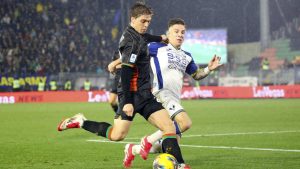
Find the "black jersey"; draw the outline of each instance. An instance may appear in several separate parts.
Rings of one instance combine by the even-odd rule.
[[[114,52],[112,59],[112,61],[114,61],[120,58],[120,55],[118,50]]]
[[[144,34],[142,35],[135,31],[133,27],[130,26],[126,28],[126,29],[123,33],[122,37],[121,37],[119,46],[119,50],[122,56],[121,55],[122,64],[125,64],[131,67],[133,67],[134,72],[132,77],[130,81],[130,91],[137,92],[135,91],[140,91],[148,89],[149,91],[151,88],[150,70],[151,72],[150,65],[150,58],[147,44],[150,42],[156,41],[157,42],[161,41],[161,37],[159,36],[155,36],[148,34]]]

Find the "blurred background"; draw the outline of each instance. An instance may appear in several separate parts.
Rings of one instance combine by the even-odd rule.
[[[54,90],[82,90],[85,82],[90,81],[90,90],[109,89],[111,76],[107,71],[107,65],[112,60],[113,52],[117,49],[122,30],[129,24],[128,10],[137,0],[25,0],[1,0],[0,8],[0,92],[14,91],[14,83],[19,83],[19,87],[16,91],[37,91],[39,83],[43,83],[43,90],[52,90],[50,85],[51,81],[56,83]],[[200,82],[196,82],[188,77],[185,78],[185,86],[249,86],[282,85],[294,85],[300,83],[300,0],[195,0],[191,1],[175,0],[143,0],[154,9],[154,15],[149,29],[149,33],[160,35],[165,33],[169,18],[178,17],[184,19],[187,25],[187,30],[185,42],[183,49],[191,52],[196,63],[203,68],[208,63],[213,54],[217,54],[222,57],[223,67]],[[71,89],[65,89],[66,81],[71,83]]]

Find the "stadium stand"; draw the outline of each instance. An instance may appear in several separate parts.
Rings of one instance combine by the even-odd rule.
[[[64,0],[42,1],[33,1],[33,2],[10,0],[1,0],[0,19],[0,74],[5,75],[37,73],[41,75],[48,74],[57,74],[61,72],[93,72],[102,73],[110,59],[111,53],[118,43],[111,37],[112,21],[116,11],[111,7],[107,9],[111,10],[104,9],[103,4],[98,1],[86,0],[88,1],[68,1]]]
[[[111,59],[111,55],[118,44],[118,30],[116,30],[116,22],[118,22],[119,6],[112,2],[102,3],[101,1],[87,0],[78,1],[62,0],[54,0],[50,1],[44,0],[25,1],[15,0],[2,0],[0,8],[0,77],[5,77],[5,83],[1,84],[4,87],[0,91],[10,91],[11,82],[14,77],[23,77],[28,75],[39,76],[50,76],[56,80],[59,91],[66,80],[70,78],[74,84],[74,90],[80,90],[80,78],[85,78],[87,74],[94,82],[95,88],[104,88],[107,79],[106,66]],[[216,85],[219,77],[230,76],[251,76],[260,77],[260,63],[263,58],[268,58],[272,76],[277,76],[275,73],[284,71],[289,73],[289,77],[300,79],[294,75],[295,70],[283,70],[287,68],[292,69],[296,66],[300,65],[300,49],[297,49],[297,39],[300,17],[293,19],[287,24],[272,33],[271,47],[260,53],[260,42],[253,42],[234,44],[228,44],[228,62],[221,70],[216,72],[211,76],[201,81],[201,85]],[[25,87],[26,84],[22,86],[23,90],[37,90],[37,84],[29,87]],[[284,79],[282,84],[290,83],[291,79]],[[277,83],[278,79],[272,81],[267,84]],[[98,82],[99,75],[101,75],[102,80]],[[293,80],[296,82],[300,80]]]

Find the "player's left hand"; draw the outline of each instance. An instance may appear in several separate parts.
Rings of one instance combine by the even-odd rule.
[[[122,110],[124,111],[126,115],[132,117],[130,116],[134,116],[133,115],[134,108],[132,104],[126,104],[124,105]]]
[[[218,68],[224,64],[222,64],[220,63],[221,57],[220,57],[216,55],[214,55],[214,56],[211,60],[208,65],[208,69],[211,71],[212,71]]]

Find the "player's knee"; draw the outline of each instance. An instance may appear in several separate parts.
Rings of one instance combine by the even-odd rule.
[[[112,105],[118,104],[117,103],[117,98],[113,96],[110,96],[108,100],[108,102]]]
[[[184,122],[179,123],[180,128],[181,132],[184,132],[191,128],[192,124],[192,121],[189,120]]]
[[[117,102],[113,99],[109,99],[108,101],[111,105],[115,105],[116,103]]]
[[[176,121],[181,132],[181,133],[186,131],[187,130],[191,128],[192,124],[192,123],[191,119],[187,116],[177,116],[179,117],[175,118],[175,122]]]
[[[112,141],[120,141],[124,140],[127,134],[127,132],[122,132],[118,131],[120,132],[117,131],[111,134],[109,139]]]
[[[169,121],[165,123],[162,127],[161,131],[164,133],[176,133],[176,129],[173,122],[170,120]]]
[[[117,102],[112,102],[109,104],[113,107],[118,105]]]
[[[125,139],[126,135],[124,134],[121,134],[117,135],[112,135],[110,139],[112,141],[121,141]]]
[[[112,140],[110,141],[123,141],[124,139],[124,137],[115,137],[110,139]]]

